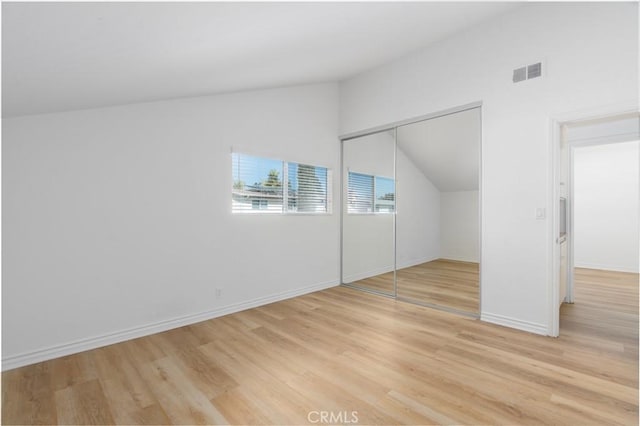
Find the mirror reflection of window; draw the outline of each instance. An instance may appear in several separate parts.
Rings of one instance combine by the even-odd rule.
[[[480,168],[481,116],[479,107],[474,107],[343,140],[342,150],[343,169],[342,264],[342,283],[357,288],[445,310],[476,316],[479,312],[480,210]]]
[[[394,257],[395,196],[395,132],[387,130],[346,140],[342,144],[342,243],[341,282],[346,285],[389,296],[395,296],[394,279],[395,262]]]
[[[369,213],[373,212],[373,198],[374,176],[353,172],[349,172],[348,179],[348,187],[347,191],[348,203],[348,213],[354,214],[357,213]]]
[[[393,213],[395,210],[395,183],[394,179],[380,176],[376,176],[353,172],[349,172],[348,178],[347,199],[347,212],[351,214],[382,213]]]
[[[375,211],[378,212],[393,213],[395,210],[395,183],[394,179],[377,176],[375,178]]]

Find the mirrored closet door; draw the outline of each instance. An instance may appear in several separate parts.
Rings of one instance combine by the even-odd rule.
[[[479,315],[480,205],[480,160],[481,130],[480,107],[472,107],[391,128],[387,131],[343,141],[343,246],[342,283],[420,304],[471,315]]]
[[[397,166],[398,198],[396,252],[397,297],[450,310],[475,314],[479,313],[479,176],[481,131],[480,126],[480,110],[478,108],[397,127]]]
[[[370,291],[387,295],[395,295],[394,278],[394,264],[395,160],[395,130],[389,130],[343,141],[342,224],[342,283]]]

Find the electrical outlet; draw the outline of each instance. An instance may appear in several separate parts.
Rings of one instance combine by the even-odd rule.
[[[222,296],[222,289],[220,288],[216,288],[215,290],[215,294],[216,298],[221,298]]]

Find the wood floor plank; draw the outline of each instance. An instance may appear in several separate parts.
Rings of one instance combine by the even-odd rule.
[[[443,259],[437,259],[432,261],[396,270],[397,297],[438,306],[443,308],[479,314],[479,263],[465,262]],[[394,288],[394,272],[390,272],[356,281],[350,284],[355,286],[388,294],[393,294]]]
[[[422,415],[429,419],[429,423],[445,425],[454,425],[458,423],[457,421],[450,418],[432,408],[410,398],[395,390],[391,390],[388,395],[395,400],[400,402],[413,411]]]
[[[53,389],[54,385],[51,379],[51,363],[39,363],[26,368],[16,369],[2,373],[2,420],[3,424],[55,424],[57,420],[57,408]]]
[[[217,366],[213,360],[207,357],[200,351],[196,348],[188,348],[172,356],[177,366],[190,382],[194,384],[202,394],[211,399],[235,387],[239,384],[223,370]]]
[[[95,379],[90,381],[77,384],[55,392],[56,402],[58,417],[58,424],[62,424],[83,425],[87,424],[96,425],[110,425],[115,423],[110,407],[106,398],[99,380]]]
[[[110,380],[110,390],[118,386],[126,389],[132,400],[138,408],[144,408],[155,403],[155,398],[151,392],[149,385],[141,375],[138,366],[142,364],[138,359],[132,356],[128,349],[131,346],[129,341],[122,344],[112,345],[87,352],[91,356],[94,361],[94,365],[98,375],[103,381]],[[145,362],[147,358],[142,358]]]
[[[355,414],[359,424],[487,424],[638,425],[638,274],[576,269],[576,304],[562,306],[560,338],[544,337],[347,288],[337,287],[165,332],[2,373],[2,424],[308,424],[322,412],[343,423]],[[439,283],[459,283],[465,273],[455,272],[455,265],[441,265],[438,271],[428,273]]]
[[[135,418],[135,414],[139,409],[139,407],[125,383],[123,383],[118,379],[106,379],[101,381],[101,383],[105,396],[110,407],[118,407],[118,409],[111,412],[114,419],[114,423],[121,424],[133,424],[138,422]]]
[[[273,422],[259,410],[253,402],[252,398],[245,397],[239,389],[235,389],[218,396],[211,403],[217,407],[224,417],[232,424],[269,424]]]
[[[154,404],[131,413],[131,420],[123,423],[117,422],[120,424],[153,425],[168,425],[172,424],[171,421],[159,404]]]
[[[197,389],[178,368],[174,360],[170,356],[142,366],[141,374],[151,385],[152,391],[170,419],[172,423],[177,424],[185,423],[197,425],[216,424],[224,424],[228,422],[224,417],[213,405],[205,395]]]

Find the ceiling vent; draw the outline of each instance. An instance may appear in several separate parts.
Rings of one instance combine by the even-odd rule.
[[[542,76],[542,65],[541,61],[536,63],[532,64],[518,68],[513,70],[513,83],[517,83],[526,80],[536,78]]]

